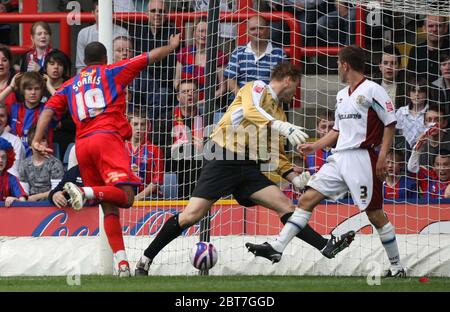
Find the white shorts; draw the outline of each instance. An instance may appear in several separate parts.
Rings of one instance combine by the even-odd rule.
[[[307,185],[329,198],[336,201],[350,191],[353,200],[360,210],[373,209],[381,209],[383,201],[382,192],[382,183],[377,177],[375,172],[377,156],[373,150],[359,149],[340,151],[327,157],[327,163],[323,165],[317,173],[313,175]]]

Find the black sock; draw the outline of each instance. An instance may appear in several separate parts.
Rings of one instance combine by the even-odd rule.
[[[297,237],[314,247],[319,250],[322,250],[326,245],[328,241],[327,239],[322,236],[313,229],[308,224],[295,236]],[[280,218],[281,221],[284,225],[293,213],[292,212],[284,215]]]
[[[152,259],[168,244],[182,233],[183,229],[180,226],[178,220],[178,213],[168,220],[163,226],[158,234],[148,247],[144,252],[144,255],[149,258]]]

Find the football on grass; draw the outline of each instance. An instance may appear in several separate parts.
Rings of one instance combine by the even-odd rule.
[[[190,254],[190,261],[194,267],[200,270],[208,270],[212,268],[216,263],[218,258],[217,251],[213,244],[209,242],[197,242],[193,247]]]

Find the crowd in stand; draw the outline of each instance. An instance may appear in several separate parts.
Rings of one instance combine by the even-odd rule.
[[[154,198],[189,198],[202,166],[202,160],[195,156],[201,154],[207,135],[205,131],[207,125],[205,102],[207,47],[207,21],[199,18],[193,25],[192,44],[186,43],[165,59],[147,67],[128,89],[128,117],[133,130],[132,139],[126,144],[133,172],[143,180],[143,185],[136,190],[136,201]],[[450,198],[450,137],[448,117],[450,113],[450,61],[449,28],[447,18],[427,15],[423,22],[426,39],[410,49],[407,66],[402,68],[402,55],[394,45],[384,46],[377,72],[367,76],[384,87],[392,99],[391,105],[397,116],[397,132],[392,150],[388,157],[385,184],[385,198],[391,200],[403,200],[407,198]],[[73,152],[75,127],[68,111],[60,120],[54,120],[48,130],[44,143],[53,148],[55,155],[48,158],[43,157],[30,146],[38,118],[46,102],[71,75],[72,62],[70,57],[51,45],[52,31],[46,22],[37,22],[31,27],[32,49],[21,57],[18,64],[14,64],[13,56],[7,45],[0,45],[0,167],[2,200],[7,207],[15,201],[30,201],[49,200],[57,206],[67,205],[61,190],[61,181],[71,180],[81,184],[78,167],[67,164],[68,154]],[[276,64],[289,59],[281,44],[286,44],[286,39],[278,36],[285,33],[283,24],[271,23],[259,15],[247,19],[248,44],[235,45],[236,27],[233,23],[220,23],[220,48],[216,56],[216,78],[214,94],[215,111],[221,111],[229,104],[242,86],[251,81],[260,80],[269,83],[271,70]],[[323,11],[324,0],[287,1],[255,1],[263,9],[290,11],[301,25],[302,37],[306,40],[316,33],[330,45],[346,45],[352,43],[351,35],[354,31],[355,9],[342,1],[336,1],[332,10]],[[120,1],[122,7],[115,10],[132,11],[141,8],[148,14],[148,24],[140,25],[133,24],[115,25],[113,31],[114,63],[167,44],[169,36],[179,31],[168,19],[169,5],[162,0],[136,1]],[[93,0],[96,23],[81,30],[78,35],[74,66],[77,72],[85,67],[83,58],[84,48],[88,43],[98,40],[98,2]],[[299,160],[295,159],[296,165],[314,173],[323,165],[333,150],[329,147]],[[330,110],[317,114],[316,138],[322,137],[333,128],[334,114]],[[167,172],[176,175],[178,185],[177,196],[167,196],[163,191]],[[208,1],[191,1],[191,10],[204,11],[208,7]],[[235,1],[221,1],[221,11],[233,11],[236,5]],[[15,0],[8,5],[0,4],[0,13],[17,9]],[[8,28],[0,24],[0,33],[7,33]],[[171,157],[177,153],[190,156],[179,158]]]

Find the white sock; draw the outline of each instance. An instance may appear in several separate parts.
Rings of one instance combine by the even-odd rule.
[[[122,261],[128,261],[127,258],[125,251],[126,250],[121,250],[117,251],[114,255],[114,258],[117,264],[121,262]]]
[[[91,200],[96,199],[94,193],[93,189],[90,187],[82,187],[82,189],[85,195],[85,197],[87,200]]]
[[[151,259],[144,255],[141,256],[141,261],[145,263],[149,263],[151,260]]]
[[[269,243],[275,250],[279,252],[283,252],[289,242],[305,227],[309,220],[311,216],[311,212],[308,212],[300,208],[296,208],[295,210],[282,229],[280,233],[275,242]]]
[[[395,230],[392,224],[389,222],[381,228],[377,230],[379,234],[382,244],[385,249],[391,264],[391,268],[396,271],[402,269],[400,262],[400,258],[395,234]]]

